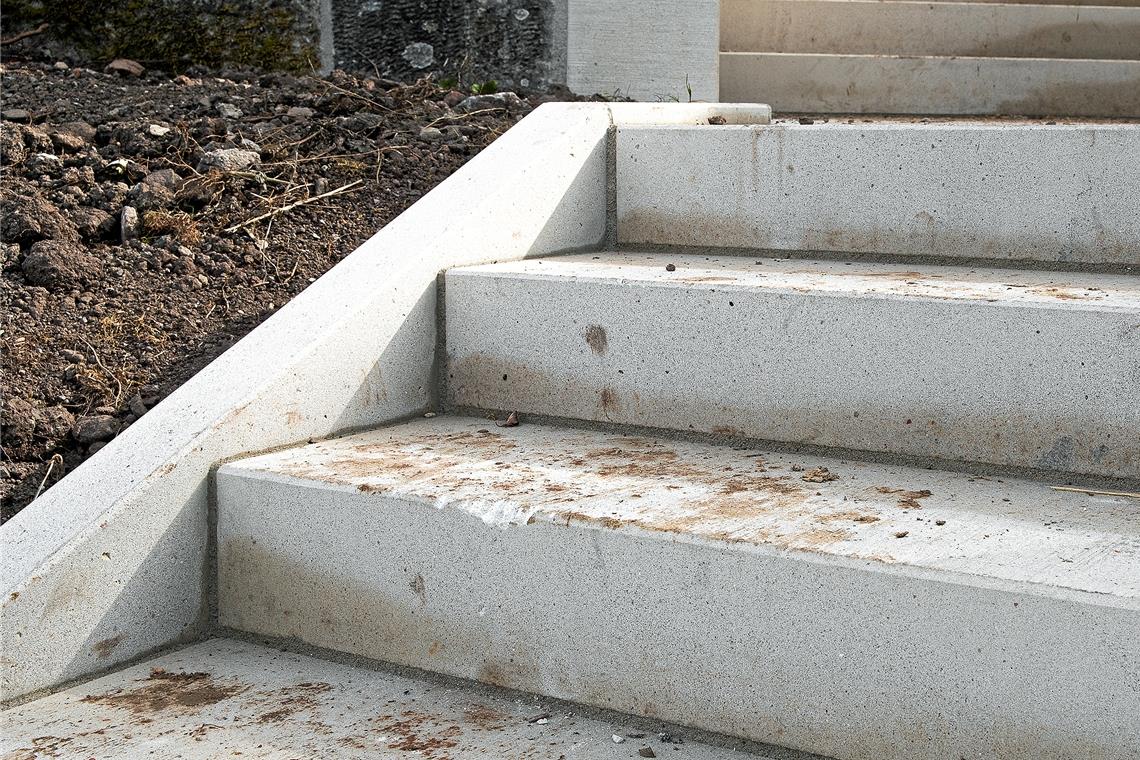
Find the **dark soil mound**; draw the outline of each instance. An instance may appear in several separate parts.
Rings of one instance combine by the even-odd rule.
[[[506,93],[464,103],[465,95],[424,81],[408,85],[335,73],[329,77],[229,73],[195,78],[130,74],[131,66],[118,66],[119,74],[32,63],[5,66],[3,116],[0,128],[2,243],[3,454],[0,476],[4,520],[30,501],[42,484],[49,487],[512,125],[536,104]]]

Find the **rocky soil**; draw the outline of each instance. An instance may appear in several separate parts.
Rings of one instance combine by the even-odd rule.
[[[507,93],[473,96],[424,81],[407,84],[335,73],[329,77],[223,72],[173,78],[123,62],[100,71],[48,63],[6,64],[2,72],[0,229],[3,450],[0,485],[5,520],[119,434],[183,382],[502,133],[539,102]]]

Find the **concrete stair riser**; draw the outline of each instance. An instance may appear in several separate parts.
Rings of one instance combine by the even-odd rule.
[[[1140,344],[1140,290],[1135,279],[1120,276],[1062,275],[886,265],[850,267],[837,263],[637,254],[631,253],[577,256],[451,271],[447,275],[447,366],[450,402],[461,408],[506,409],[553,416],[963,461],[1130,478],[1140,477],[1140,377],[1136,376]],[[1069,288],[1082,281],[1096,292]]]
[[[618,129],[616,162],[618,238],[621,243],[810,250],[956,258],[974,258],[1140,267],[1140,220],[1135,201],[1140,195],[1140,126],[986,126],[974,124],[829,124],[720,128]]]
[[[803,53],[722,53],[720,57],[720,99],[727,101],[766,101],[778,112],[897,114],[1007,114],[1032,116],[1136,118],[1140,113],[1140,61],[1026,58],[974,58],[846,55]]]
[[[728,52],[813,53],[881,55],[1103,59],[1140,60],[1140,8],[1055,5],[888,2],[848,0],[725,0],[721,7],[721,50]]]

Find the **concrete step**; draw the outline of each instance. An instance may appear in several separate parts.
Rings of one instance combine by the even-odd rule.
[[[216,475],[219,619],[223,626],[845,759],[1134,757],[1140,750],[1140,699],[1135,670],[1140,654],[1140,526],[1135,499],[1053,490],[1044,482],[975,476],[536,424],[502,427],[483,419],[443,416],[225,464]]]
[[[803,53],[726,53],[720,55],[720,100],[731,102],[765,102],[778,112],[957,114],[1007,114],[1037,116],[1140,117],[1140,61],[1043,58],[991,58]]]
[[[1026,4],[1046,6],[1057,5],[1082,6],[1140,7],[1140,0],[926,0],[926,4],[947,4],[951,3],[960,4]],[[888,3],[904,3],[915,2],[915,0],[881,0]]]
[[[824,53],[871,55],[1065,58],[1140,60],[1140,7],[1115,7],[978,3],[881,2],[877,0],[723,0],[721,7],[721,50],[729,52]]]
[[[14,760],[38,758],[87,758],[134,760],[142,757],[205,760],[227,757],[274,759],[303,758],[371,759],[378,758],[573,758],[613,760],[651,756],[681,760],[719,760],[729,756],[793,760],[793,753],[764,753],[740,740],[708,744],[670,727],[622,716],[591,714],[559,703],[483,687],[384,671],[285,652],[231,639],[212,639],[135,665],[0,714],[0,756]]]
[[[1140,219],[1134,199],[1140,196],[1140,125],[1075,123],[1047,125],[993,121],[953,121],[938,123],[865,122],[853,118],[751,127],[618,127],[616,143],[617,234],[620,243],[809,250],[951,258],[973,258],[1128,267],[1140,274]]]
[[[907,265],[630,251],[574,255],[451,270],[446,275],[446,347],[449,402],[461,408],[512,410],[567,418],[924,457],[1127,478],[1140,478],[1140,278],[1118,275]]]

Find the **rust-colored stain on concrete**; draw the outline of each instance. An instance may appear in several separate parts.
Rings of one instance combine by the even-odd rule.
[[[240,684],[215,682],[212,676],[207,672],[172,673],[156,668],[140,687],[118,690],[105,694],[89,695],[82,701],[126,709],[137,715],[144,715],[174,710],[191,711],[226,700],[246,690],[247,686]]]
[[[417,753],[418,757],[434,760],[441,760],[452,756],[446,752],[458,745],[457,737],[463,732],[459,725],[440,726],[437,719],[430,714],[413,710],[405,710],[396,715],[381,715],[376,722],[376,729],[390,736],[386,748],[409,753]]]
[[[442,510],[449,525],[457,511],[494,529],[545,530],[587,526],[602,531],[668,534],[669,540],[760,546],[781,551],[802,551],[836,557],[958,569],[968,562],[989,563],[1005,572],[1026,551],[1022,534],[1005,530],[1011,519],[1033,535],[1034,546],[1048,546],[1050,556],[1078,556],[1087,550],[1088,530],[1059,531],[1040,522],[1042,504],[1059,513],[1072,514],[1071,498],[1055,495],[1045,486],[1028,480],[1011,487],[1014,500],[993,500],[993,485],[977,478],[917,468],[820,458],[798,453],[752,449],[747,441],[726,445],[525,423],[515,428],[487,428],[485,420],[443,416],[255,458],[238,465],[251,476],[260,471],[317,485],[334,484],[359,495],[353,509],[378,511],[374,519],[387,520],[386,512],[414,509]],[[1082,563],[1076,581],[1070,580],[1069,565],[1059,560],[1017,570],[1023,577],[1064,583],[1096,585]],[[433,640],[450,641],[432,634],[409,644],[420,657]],[[1125,564],[1136,552],[1118,540],[1111,545]],[[417,604],[414,585],[406,603]],[[413,566],[403,583],[415,583]],[[491,671],[482,680],[495,682]]]
[[[313,445],[310,455],[275,465],[276,470],[290,476],[350,486],[365,494],[397,494],[437,500],[489,520],[492,512],[501,523],[527,525],[541,519],[557,524],[586,523],[610,530],[633,528],[728,542],[764,543],[783,548],[814,551],[855,537],[855,531],[883,519],[874,503],[856,512],[860,519],[844,517],[850,511],[829,490],[840,476],[823,467],[806,468],[789,461],[780,465],[743,450],[721,459],[726,449],[685,445],[643,436],[566,431],[532,440],[536,425],[512,429],[470,428],[459,430],[441,428],[437,434],[402,432],[386,441],[377,435],[348,445],[345,440]],[[412,592],[423,601],[423,577],[411,578]],[[899,499],[922,498],[922,493],[900,490]]]
[[[92,650],[99,659],[103,659],[110,656],[115,649],[119,646],[126,637],[126,634],[121,633],[114,636],[101,640],[92,646]]]

